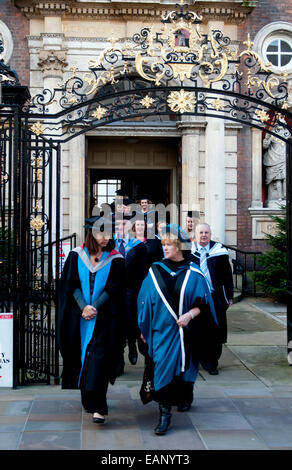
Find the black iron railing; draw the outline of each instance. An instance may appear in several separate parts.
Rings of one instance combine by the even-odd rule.
[[[26,305],[27,313],[24,320],[23,328],[19,333],[21,337],[19,342],[20,346],[21,367],[20,384],[31,383],[45,383],[50,384],[52,377],[55,384],[59,384],[59,353],[57,345],[56,330],[58,319],[58,280],[60,279],[66,256],[69,251],[76,247],[76,234],[71,235],[42,245],[37,248],[41,254],[47,256],[46,266],[51,265],[51,269],[47,268],[47,275],[42,284],[42,289],[37,289],[33,288],[27,295],[27,301]],[[28,251],[30,256],[35,256],[35,248]],[[65,253],[65,245],[67,249]]]
[[[256,284],[254,277],[252,273],[261,269],[258,258],[263,253],[259,251],[248,251],[239,249],[228,245],[224,245],[229,251],[232,264],[235,290],[243,296],[257,296],[262,294]]]

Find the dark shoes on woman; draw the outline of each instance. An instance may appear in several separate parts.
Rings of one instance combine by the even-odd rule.
[[[171,407],[163,406],[164,405],[159,405],[159,409],[160,413],[159,422],[154,431],[156,435],[165,435],[169,427],[171,419]]]
[[[186,403],[182,403],[177,407],[177,411],[180,412],[186,412],[190,410],[191,406],[191,405],[192,404],[184,402]]]
[[[104,424],[105,422],[105,418],[103,417],[104,418],[99,417],[95,417],[94,414],[92,419],[93,423],[98,424]]]
[[[129,360],[132,365],[136,365],[137,361],[138,355],[137,349],[135,344],[131,344],[127,347],[129,347],[129,351],[128,356]]]

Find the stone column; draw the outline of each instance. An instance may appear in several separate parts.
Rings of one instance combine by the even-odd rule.
[[[45,32],[41,34],[43,44],[38,56],[38,65],[43,75],[43,90],[47,89],[54,93],[54,89],[59,87],[60,82],[62,82],[64,69],[68,65],[66,59],[67,51],[63,49],[62,45],[64,36],[61,32],[61,17],[49,17],[44,19]],[[63,232],[63,203],[62,184],[61,186],[61,196],[60,207],[61,211],[60,230],[60,235],[62,238]],[[57,100],[48,106],[50,114],[53,114],[61,110]],[[55,161],[53,161],[53,195],[56,191],[56,168]],[[56,238],[54,217],[53,216],[52,238]],[[63,167],[61,162],[61,182],[62,180]],[[52,127],[55,127],[55,123],[52,121]],[[62,129],[60,129],[58,133],[62,134]],[[53,158],[57,158],[54,151]],[[53,215],[55,212],[55,208],[53,205]]]
[[[252,201],[251,208],[259,208],[263,207],[262,198],[262,133],[259,129],[252,128]]]
[[[181,224],[184,228],[187,211],[200,211],[199,192],[199,151],[200,129],[206,124],[201,122],[192,120],[194,121],[184,121],[177,126],[182,129],[182,191]]]
[[[205,221],[211,225],[212,233],[212,239],[219,240],[224,243],[225,241],[225,167],[224,120],[215,118],[207,118],[207,125],[205,139]],[[216,21],[208,21],[208,34],[211,35],[213,30],[219,30],[224,31],[224,22]],[[216,89],[216,82],[212,87]]]
[[[215,240],[220,240],[223,244],[225,241],[225,170],[224,137],[224,120],[213,118],[208,118],[205,139],[205,221],[211,225],[212,231],[212,238]]]
[[[84,228],[83,230],[85,216],[84,212],[85,206],[85,135],[83,134],[70,140],[68,150],[69,174],[69,202],[68,206],[69,210],[68,219],[69,217],[69,234],[76,233],[77,235],[77,244],[83,241],[82,238],[84,234]]]

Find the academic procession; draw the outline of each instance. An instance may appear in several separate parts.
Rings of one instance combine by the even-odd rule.
[[[292,335],[292,87],[292,51],[291,0],[276,1],[201,0],[190,2],[167,0],[65,0],[45,3],[25,0],[1,0],[0,19],[0,450],[95,450],[144,449],[238,450],[291,449]],[[285,219],[283,277],[275,276],[287,299],[286,306],[257,295],[255,274],[265,274],[259,255],[268,253],[270,239]],[[109,453],[100,464],[190,464],[189,454],[168,454],[165,461],[120,459]]]
[[[82,462],[83,452],[57,453],[51,451],[95,451],[85,455],[89,462],[105,465],[119,465],[135,468],[142,464],[153,465],[194,464],[200,450],[250,451],[291,449],[291,368],[287,368],[285,353],[286,346],[285,305],[276,305],[269,299],[247,298],[237,302],[233,292],[232,273],[228,251],[220,242],[212,240],[212,227],[206,222],[202,222],[189,211],[183,226],[171,222],[170,216],[158,219],[148,198],[143,208],[140,200],[134,202],[120,189],[112,206],[100,208],[100,213],[84,220],[85,241],[68,253],[62,272],[59,303],[58,343],[62,359],[60,363],[61,383],[57,385],[32,384],[14,389],[0,389],[0,412],[1,450],[42,450],[47,460],[65,457]],[[227,455],[211,452],[208,457],[218,459]],[[242,453],[241,458],[250,458],[250,453]],[[10,458],[18,458],[14,451]]]
[[[101,208],[100,213],[85,220],[86,238],[84,243],[70,252],[63,269],[61,280],[59,307],[58,341],[63,360],[62,389],[80,389],[82,406],[86,412],[92,414],[92,421],[99,426],[111,419],[106,398],[109,384],[114,385],[117,378],[123,375],[126,354],[131,365],[135,367],[140,353],[145,364],[140,393],[142,405],[154,400],[158,405],[158,423],[154,429],[156,436],[166,435],[171,422],[173,406],[180,412],[190,411],[194,398],[193,390],[200,364],[211,375],[218,375],[218,362],[222,353],[222,346],[227,340],[227,326],[226,313],[233,301],[233,277],[227,249],[222,244],[211,239],[211,226],[207,223],[196,222],[192,214],[188,212],[184,228],[172,222],[170,214],[163,219],[156,220],[158,215],[148,196],[143,196],[137,201],[130,199],[122,190],[118,190],[117,198],[111,206]]]

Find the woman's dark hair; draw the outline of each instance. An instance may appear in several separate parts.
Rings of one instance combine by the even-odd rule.
[[[85,242],[85,247],[87,248],[90,255],[93,254],[97,253],[99,249],[99,244],[98,242],[93,235],[91,229],[87,234]],[[113,239],[109,239],[109,240],[108,244],[104,247],[101,249],[104,251],[112,251],[115,247],[115,242]]]
[[[108,244],[107,243],[106,247],[103,248],[103,251],[107,251],[111,252],[115,247],[115,241],[113,239],[109,239]]]

